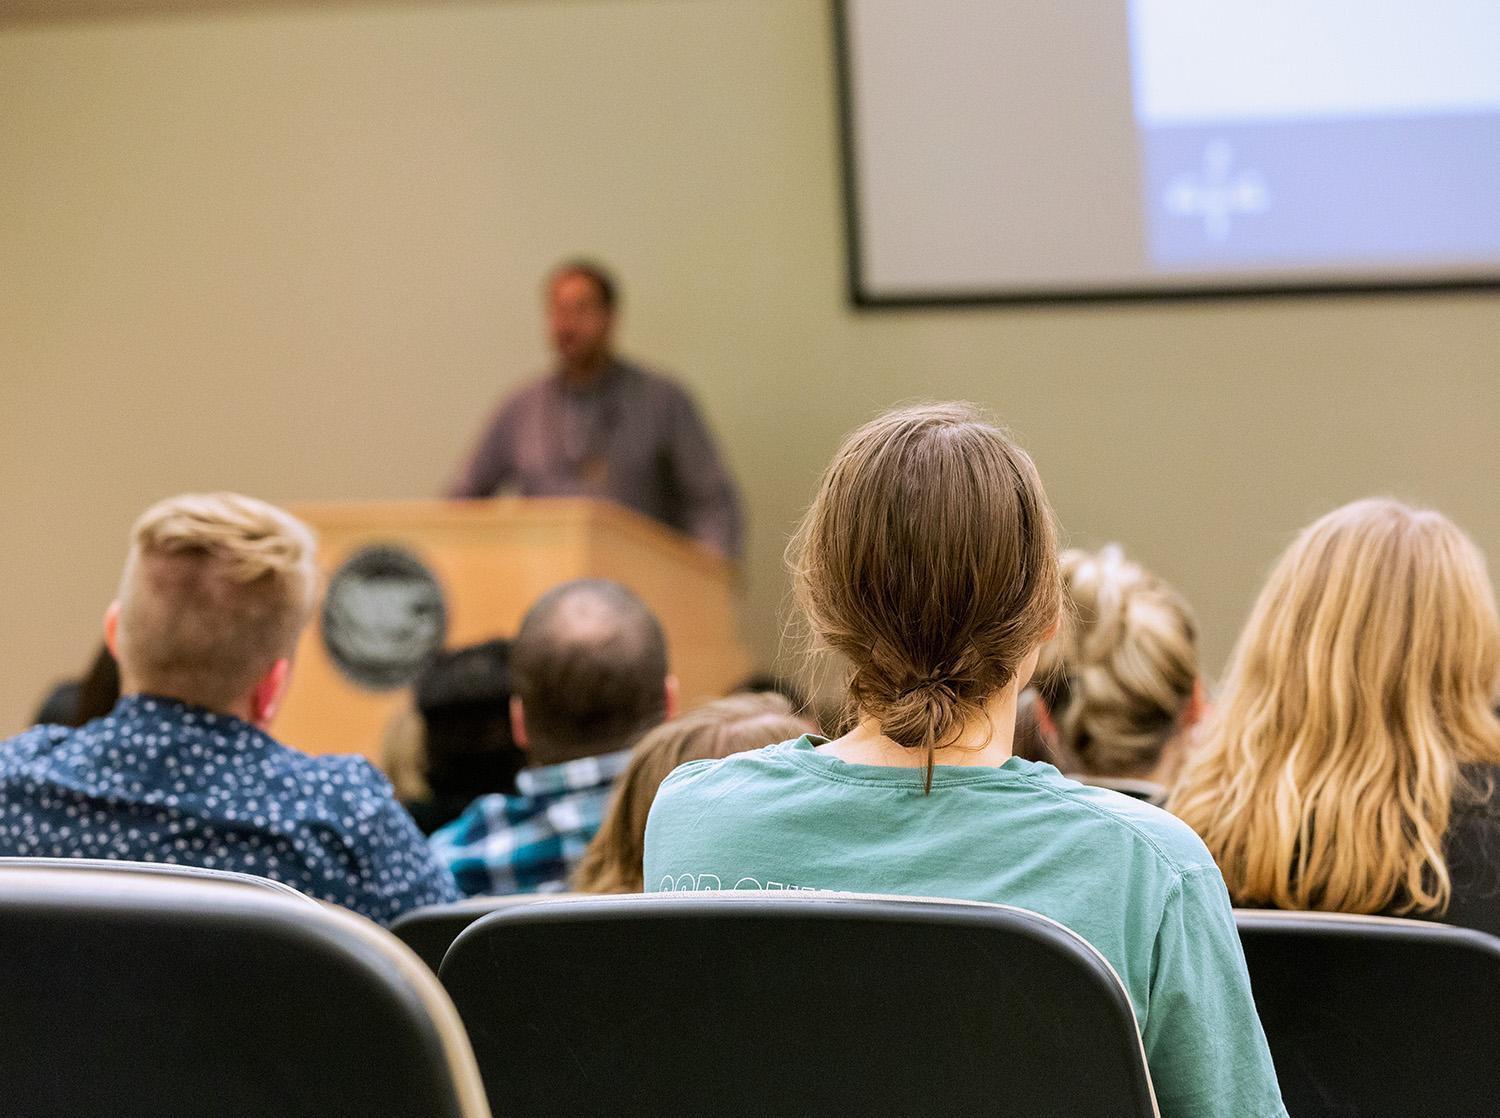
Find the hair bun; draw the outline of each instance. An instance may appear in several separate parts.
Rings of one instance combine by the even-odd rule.
[[[1192,696],[1198,676],[1196,623],[1185,600],[1169,585],[1125,556],[1118,545],[1110,544],[1095,554],[1079,550],[1064,551],[1060,560],[1067,605],[1062,633],[1041,652],[1037,690],[1049,709],[1063,745],[1089,772],[1109,776],[1129,775],[1152,768],[1177,728],[1178,718]]]
[[[1060,597],[1054,520],[1031,459],[972,404],[941,404],[897,409],[865,425],[848,437],[825,473],[817,496],[788,550],[797,599],[818,641],[850,661],[849,701],[858,714],[878,721],[884,735],[906,747],[926,751],[930,778],[934,749],[956,738],[965,723],[983,716],[985,702],[1008,684],[1057,619]]]
[[[952,683],[939,679],[924,679],[902,691],[880,709],[868,711],[878,719],[882,734],[907,748],[924,749],[941,747],[951,738],[964,721],[965,707]]]

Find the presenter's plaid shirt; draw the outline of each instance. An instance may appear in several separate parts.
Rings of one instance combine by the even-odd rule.
[[[523,769],[516,777],[518,795],[490,794],[475,800],[458,819],[435,832],[428,840],[438,859],[450,868],[464,896],[565,891],[568,877],[602,822],[614,781],[626,769],[631,753],[629,749],[548,766]]]

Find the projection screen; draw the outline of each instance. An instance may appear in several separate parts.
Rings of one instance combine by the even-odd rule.
[[[856,303],[868,304],[1383,287],[1476,286],[1500,282],[1500,2],[1493,0],[1005,0],[844,0],[837,2],[851,288]]]

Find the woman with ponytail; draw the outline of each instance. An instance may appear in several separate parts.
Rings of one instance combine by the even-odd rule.
[[[830,742],[810,736],[719,760],[687,763],[665,779],[649,817],[644,848],[647,890],[824,889],[1000,902],[1036,911],[1072,928],[1109,959],[1132,998],[1162,1116],[1284,1116],[1268,1050],[1255,1012],[1227,893],[1210,854],[1188,827],[1149,804],[1067,780],[1053,767],[1011,756],[1017,698],[1058,624],[1061,590],[1054,519],[1032,460],[974,408],[953,404],[900,409],[861,427],[840,448],[789,551],[797,597],[817,642],[847,660],[853,730]]]

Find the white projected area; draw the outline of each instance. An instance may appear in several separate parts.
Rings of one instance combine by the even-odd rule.
[[[1491,282],[1500,277],[1500,0],[1081,0],[1069,5],[997,5],[985,0],[845,0],[841,11],[852,287],[866,302]]]
[[[1136,117],[1145,127],[1261,120],[1325,119],[1500,112],[1500,2],[1487,0],[1129,0]]]

